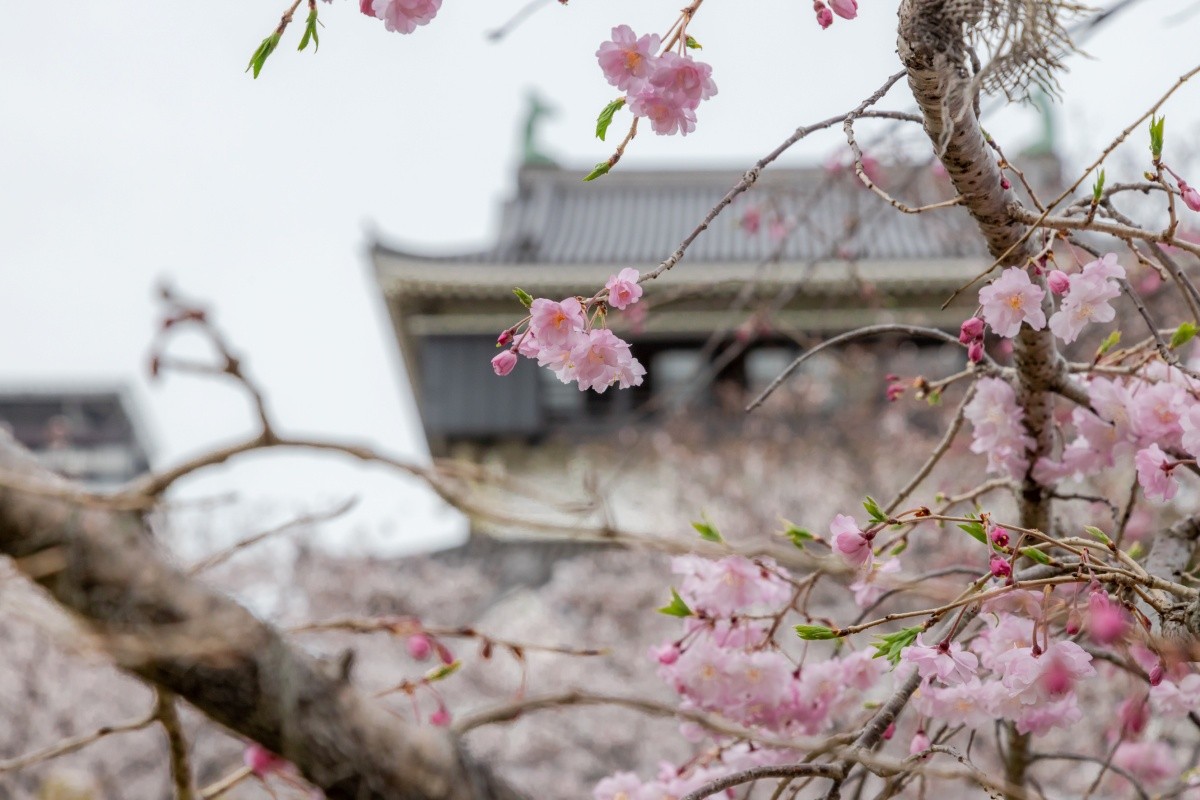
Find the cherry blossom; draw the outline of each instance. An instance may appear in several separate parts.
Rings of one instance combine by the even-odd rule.
[[[639,271],[633,268],[624,268],[618,274],[610,276],[605,286],[609,293],[608,302],[612,307],[623,310],[637,301],[643,295],[643,290],[638,282],[640,275]]]
[[[669,135],[677,133],[684,136],[696,129],[696,117],[694,107],[687,104],[684,97],[653,87],[648,87],[629,97],[629,108],[635,115],[649,120],[655,133],[661,135]]]
[[[1050,331],[1067,343],[1074,342],[1086,324],[1093,322],[1109,322],[1115,318],[1115,310],[1109,305],[1109,301],[1119,296],[1121,290],[1115,279],[1125,278],[1125,272],[1118,262],[1116,254],[1110,253],[1102,258],[1085,265],[1080,273],[1069,276],[1067,289],[1059,309],[1049,320]]]
[[[839,16],[845,19],[854,19],[857,15],[857,4],[856,0],[828,0],[830,8]]]
[[[505,376],[511,373],[517,362],[517,354],[510,350],[505,350],[498,354],[491,360],[492,368],[497,376]]]
[[[1000,276],[990,284],[979,291],[983,318],[998,335],[1010,338],[1016,336],[1022,324],[1027,324],[1036,331],[1046,327],[1046,318],[1041,306],[1045,291],[1040,287],[1033,284],[1026,270],[1018,267],[1010,267],[1002,272]]]
[[[852,517],[840,514],[835,516],[829,527],[833,540],[832,549],[850,565],[859,568],[866,566],[872,557],[872,550],[870,541],[864,535]]]
[[[712,67],[687,56],[667,51],[656,61],[648,81],[661,92],[673,97],[682,105],[695,109],[702,100],[708,99],[717,93],[717,87],[711,77]]]
[[[1173,475],[1173,460],[1162,451],[1156,443],[1138,451],[1135,458],[1138,480],[1147,498],[1166,502],[1171,500],[1178,490],[1178,484]]]
[[[419,26],[425,25],[432,21],[440,9],[442,0],[372,0],[371,7],[373,15],[384,21],[387,30],[406,34],[411,33]],[[365,0],[363,0],[361,6],[365,13]]]
[[[612,39],[601,44],[595,53],[606,79],[610,84],[623,91],[635,92],[642,87],[653,69],[660,43],[660,37],[656,34],[645,35],[639,38],[628,25],[620,25],[612,28]]]
[[[974,436],[971,446],[972,452],[987,454],[989,471],[1017,477],[1023,475],[1028,464],[1027,452],[1035,447],[1035,443],[1023,426],[1024,411],[1017,405],[1015,391],[1007,382],[999,378],[983,378],[977,382],[975,395],[964,409],[964,417],[973,424]]]

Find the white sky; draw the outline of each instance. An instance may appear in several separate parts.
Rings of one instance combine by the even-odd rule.
[[[122,1],[57,3],[7,2],[0,40],[0,382],[17,386],[130,382],[162,465],[251,430],[248,405],[226,386],[182,376],[148,385],[143,368],[156,314],[152,287],[165,278],[187,295],[212,301],[220,325],[245,354],[285,431],[352,436],[396,454],[424,458],[424,444],[365,255],[369,230],[410,245],[446,249],[475,246],[492,236],[498,204],[513,184],[526,89],[535,88],[560,111],[543,129],[545,144],[567,164],[591,165],[611,151],[591,136],[595,115],[616,94],[599,73],[592,54],[613,25],[626,22],[639,33],[667,29],[679,0],[574,0],[566,9],[552,2],[499,45],[484,37],[524,3],[447,1],[435,22],[407,37],[387,32],[349,0],[319,5],[324,26],[320,53],[296,53],[304,9],[256,82],[241,71],[255,46],[274,27],[284,4],[267,0],[218,0],[189,4]],[[861,19],[821,32],[804,0],[708,0],[692,27],[721,92],[699,110],[699,129],[688,138],[643,136],[631,145],[626,164],[746,166],[800,125],[849,109],[899,67],[894,52],[895,1],[860,0]],[[363,498],[353,517],[326,527],[326,544],[383,553],[416,549],[461,533],[462,521],[407,479],[333,459],[274,454],[245,461],[186,487],[188,496],[235,490],[262,513],[231,524],[233,536],[292,510],[324,508],[351,494]],[[1097,60],[1076,58],[1066,79],[1061,143],[1073,158],[1092,152],[1128,123],[1180,74],[1194,66],[1196,18],[1180,0],[1146,0],[1086,45]],[[1168,108],[1168,151],[1200,118],[1200,84],[1183,89]],[[1033,138],[1038,125],[1028,111],[1007,109],[987,126],[1013,153]],[[838,143],[834,134],[797,149],[787,163],[825,158]],[[904,107],[903,84],[883,107]],[[618,117],[612,131],[622,133],[629,117]]]

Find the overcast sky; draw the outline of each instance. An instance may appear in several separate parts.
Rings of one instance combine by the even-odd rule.
[[[614,24],[625,22],[641,33],[668,28],[679,0],[574,0],[565,8],[552,1],[499,44],[485,38],[525,0],[447,1],[435,22],[408,37],[390,33],[347,0],[323,4],[320,53],[296,53],[302,13],[256,82],[242,71],[256,44],[273,29],[285,4],[268,0],[222,0],[188,4],[123,1],[6,2],[0,43],[0,382],[17,387],[124,383],[130,385],[160,466],[251,430],[247,402],[229,387],[180,375],[150,385],[143,370],[156,312],[152,287],[165,278],[184,293],[210,301],[221,326],[247,357],[285,431],[352,436],[404,457],[425,458],[424,443],[364,251],[373,233],[408,246],[447,250],[476,246],[493,235],[498,205],[513,184],[526,91],[536,88],[559,112],[544,128],[544,142],[565,164],[591,165],[611,151],[591,136],[595,115],[617,93],[603,81],[592,54]],[[631,146],[626,164],[747,166],[801,125],[851,108],[895,70],[895,1],[860,0],[861,18],[821,32],[804,0],[709,0],[692,26],[721,92],[700,109],[698,130],[687,138],[642,136]],[[243,462],[185,487],[193,497],[236,489],[254,512],[231,524],[231,536],[296,509],[320,509],[353,494],[363,499],[354,515],[322,533],[327,545],[390,554],[448,541],[463,530],[462,521],[405,478],[331,459],[273,454]],[[1060,145],[1075,158],[1103,145],[1196,60],[1195,16],[1178,16],[1193,3],[1146,0],[1090,41],[1066,78]],[[988,127],[1012,152],[1036,137],[1037,121],[1028,110],[1006,108]],[[1199,130],[1199,85],[1184,88],[1168,108],[1168,134]],[[838,147],[833,134],[798,147],[788,162],[823,160]],[[902,84],[883,107],[905,107]]]

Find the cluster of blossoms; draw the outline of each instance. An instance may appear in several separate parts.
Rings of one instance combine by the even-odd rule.
[[[1069,275],[1057,269],[1048,274],[1047,282],[1053,293],[1062,296],[1058,311],[1047,320],[1043,305],[1046,290],[1032,281],[1027,271],[1019,267],[1011,267],[1003,271],[999,277],[979,291],[982,318],[999,336],[1011,338],[1016,336],[1024,323],[1034,330],[1040,330],[1048,325],[1051,331],[1066,343],[1074,342],[1088,323],[1113,321],[1116,310],[1108,303],[1119,295],[1121,290],[1117,281],[1125,278],[1125,272],[1114,253],[1110,253],[1083,266],[1080,273]]]
[[[970,451],[988,456],[988,472],[1021,478],[1028,468],[1028,453],[1034,449],[1036,443],[1024,427],[1024,410],[1018,405],[1014,388],[1002,378],[981,378],[976,384],[974,397],[964,408],[964,418],[972,423],[975,432]]]
[[[377,18],[383,21],[387,30],[407,34],[414,32],[417,27],[425,25],[432,21],[440,9],[442,0],[359,0],[360,9],[363,14]]]
[[[857,17],[857,0],[828,0],[828,5],[822,0],[814,0],[813,7],[817,21],[822,29],[827,29],[833,24],[834,14],[848,20]]]
[[[1144,366],[1135,376],[1109,378],[1093,376],[1085,383],[1091,409],[1077,407],[1072,412],[1070,420],[1076,435],[1063,448],[1058,459],[1042,457],[1035,466],[1034,477],[1043,484],[1069,477],[1081,479],[1117,465],[1132,456],[1142,488],[1148,498],[1163,501],[1170,501],[1178,490],[1175,469],[1187,460],[1171,455],[1182,451],[1194,457],[1200,453],[1200,383],[1181,371],[1157,361]]]
[[[648,119],[658,135],[680,134],[685,136],[696,127],[696,110],[701,102],[717,94],[717,87],[711,76],[711,67],[690,57],[684,50],[685,42],[680,41],[680,52],[666,52],[659,55],[660,37],[655,34],[638,37],[628,25],[621,25],[612,29],[612,39],[601,44],[596,53],[601,69],[609,83],[626,93],[625,103],[634,115]]]
[[[777,619],[787,612],[796,594],[789,575],[768,557],[752,561],[736,555],[715,561],[695,556],[682,556],[673,560],[672,570],[682,577],[678,593],[687,608],[681,636],[658,647],[652,654],[659,664],[659,674],[681,696],[681,708],[716,713],[740,725],[780,737],[828,731],[839,717],[861,710],[866,693],[880,685],[889,665],[864,650],[809,663],[786,654],[773,639]],[[657,778],[646,782],[627,772],[603,780],[594,791],[595,800],[659,800],[678,798],[721,776],[752,767],[795,762],[797,752],[768,747],[723,746],[718,759],[680,769],[666,764]],[[684,725],[684,736],[694,741],[711,734],[690,723]]]
[[[603,318],[605,306],[599,303],[592,315],[577,296],[557,302],[542,298],[532,300],[527,327],[522,331],[517,326],[501,333],[496,343],[504,350],[492,359],[493,371],[501,377],[513,371],[520,355],[537,360],[539,366],[549,368],[564,383],[576,382],[581,391],[591,389],[601,393],[614,384],[622,388],[640,385],[646,370],[631,353],[629,344],[606,328],[593,326],[594,321]],[[606,285],[608,292],[607,305],[623,310],[642,296],[638,270],[627,268],[610,277]]]

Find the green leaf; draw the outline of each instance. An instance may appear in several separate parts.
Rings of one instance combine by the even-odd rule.
[[[1089,534],[1103,543],[1107,545],[1111,545],[1112,541],[1105,532],[1094,526],[1085,526],[1084,530]]]
[[[1114,330],[1108,334],[1099,347],[1097,352],[1097,356],[1102,356],[1108,352],[1120,342],[1121,334],[1120,330]]]
[[[317,29],[318,19],[318,13],[316,7],[311,8],[306,21],[305,30],[298,46],[298,51],[303,51],[311,38],[314,45],[314,52],[319,51],[319,38]]]
[[[461,667],[462,663],[459,659],[447,664],[441,665],[431,670],[424,676],[424,680],[430,683],[442,680],[448,677],[454,673]]]
[[[829,640],[839,638],[839,634],[835,631],[825,626],[800,624],[795,626],[796,633],[804,640]]]
[[[958,527],[980,542],[986,544],[987,538],[983,525],[977,521],[973,521],[969,523],[960,523]],[[967,514],[972,520],[976,519],[973,514]]]
[[[622,97],[609,103],[600,113],[597,119],[596,130],[596,136],[602,141],[605,139],[606,133],[613,119],[615,113],[625,105],[625,98]]]
[[[707,541],[718,543],[724,543],[724,540],[718,530],[711,523],[706,516],[703,516],[701,521],[691,523],[693,528],[698,532],[701,538]]]
[[[1020,554],[1040,564],[1051,564],[1049,556],[1037,548],[1031,547],[1026,547],[1020,549]]]
[[[942,392],[939,390],[934,390],[927,395],[926,400],[928,405],[933,406],[937,406],[941,404],[942,398]]]
[[[1102,199],[1106,176],[1104,169],[1101,169],[1094,184],[1092,189],[1093,195],[1093,202],[1098,203]]]
[[[1160,118],[1152,115],[1149,128],[1151,142],[1150,147],[1154,161],[1160,160],[1164,145],[1164,130],[1165,116]]]
[[[604,161],[597,164],[593,170],[582,179],[586,182],[591,181],[606,174],[610,171],[612,165],[608,161]]]
[[[698,43],[691,35],[687,35],[685,39],[685,43],[687,48],[692,49],[702,50],[703,46]]]
[[[806,542],[814,540],[816,538],[812,533],[805,529],[788,522],[788,526],[783,535],[788,538],[796,548],[803,549]]]
[[[911,645],[922,630],[922,625],[902,629],[893,633],[878,636],[873,644],[876,650],[874,658],[885,658],[894,666],[898,664],[900,659],[902,650]]]
[[[530,308],[534,299],[531,295],[518,287],[513,289],[513,292],[525,308]]]
[[[901,541],[890,550],[890,555],[894,556],[898,556],[904,552],[907,549],[908,543],[907,539]]]
[[[1171,349],[1176,349],[1191,340],[1200,330],[1194,323],[1188,322],[1184,322],[1176,329],[1171,338],[1169,345]]]
[[[266,60],[278,45],[281,37],[279,33],[274,33],[264,39],[252,56],[246,70],[249,71],[253,70],[253,76],[256,80]]]
[[[1126,553],[1131,559],[1136,560],[1145,554],[1145,549],[1141,542],[1134,542],[1126,551]]]
[[[683,600],[675,589],[671,587],[671,602],[667,605],[656,610],[660,613],[671,616],[683,618],[693,616],[693,612]]]
[[[867,496],[863,503],[865,509],[870,517],[872,522],[887,522],[887,516],[872,497]]]

